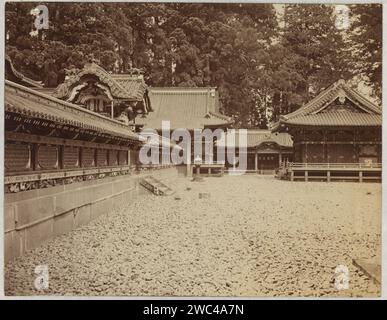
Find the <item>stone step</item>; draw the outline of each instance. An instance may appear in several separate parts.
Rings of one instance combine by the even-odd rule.
[[[174,190],[173,190],[169,187],[159,180],[151,176],[147,176],[140,180],[140,184],[151,192],[156,195],[170,195],[174,193]]]

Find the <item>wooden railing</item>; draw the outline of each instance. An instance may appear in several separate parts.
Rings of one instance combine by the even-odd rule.
[[[175,165],[172,163],[168,164],[139,164],[137,165],[137,169],[138,171],[151,170],[156,170],[168,168],[172,167]]]
[[[287,168],[292,169],[292,168],[297,169],[297,168],[304,169],[310,168],[311,169],[323,169],[321,170],[332,169],[373,169],[382,168],[382,164],[380,163],[287,163]]]
[[[225,163],[218,163],[212,162],[214,163],[204,163],[200,164],[200,167],[203,168],[223,168],[225,167]]]
[[[11,193],[55,186],[61,184],[67,184],[89,180],[99,179],[113,176],[129,174],[133,172],[136,168],[134,166],[126,165],[124,166],[117,166],[94,168],[80,168],[75,170],[65,169],[54,171],[36,171],[23,174],[18,174],[8,175],[4,177],[5,193]]]
[[[297,180],[309,181],[314,180],[331,182],[329,181],[357,181],[361,182],[366,181],[381,181],[382,163],[293,163],[282,163],[275,176],[280,179],[284,179],[292,181]]]
[[[17,174],[13,173],[9,174],[4,177],[4,184],[14,183],[18,182],[35,181],[63,178],[71,178],[81,176],[93,175],[98,174],[102,174],[118,172],[131,170],[135,170],[135,166],[125,165],[120,166],[116,166],[88,168],[68,169],[64,169],[52,171],[34,171],[19,173]]]

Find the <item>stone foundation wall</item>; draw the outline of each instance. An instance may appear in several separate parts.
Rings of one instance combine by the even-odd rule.
[[[176,178],[178,174],[176,168],[173,167],[140,174],[112,177],[97,180],[93,180],[10,194],[5,194],[4,217],[5,234],[4,238],[5,262],[20,256],[29,250],[37,247],[45,241],[59,235],[67,233],[76,228],[87,223],[101,215],[107,213],[126,201],[131,201],[145,193],[139,185],[139,180],[142,176],[150,175],[163,180],[170,180]]]

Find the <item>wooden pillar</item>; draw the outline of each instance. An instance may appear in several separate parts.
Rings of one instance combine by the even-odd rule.
[[[65,146],[61,145],[59,146],[58,147],[58,154],[57,152],[58,158],[57,156],[58,164],[58,169],[64,169],[64,152],[65,152],[64,150]]]
[[[79,148],[79,167],[82,168],[84,167],[84,160],[83,162],[84,154],[84,148],[85,147],[81,146]]]
[[[294,181],[294,172],[295,171],[291,170],[291,181]]]
[[[308,143],[306,140],[305,147],[305,152],[304,150],[305,154],[305,163],[308,163]]]
[[[308,180],[308,171],[306,170],[304,174],[305,181],[307,182]]]
[[[281,167],[282,159],[282,153],[280,148],[279,153],[279,167]]]
[[[353,133],[353,142],[352,140],[353,144],[353,151],[352,158],[354,163],[358,163],[359,162],[358,159],[357,145],[356,140],[357,140],[356,137],[356,130],[354,130]],[[353,158],[355,155],[355,159]]]
[[[111,104],[111,117],[113,120],[114,116],[114,102],[112,99]]]
[[[330,182],[331,181],[331,177],[330,173],[331,173],[328,169],[327,174],[327,182]]]
[[[258,155],[256,151],[255,153],[255,171],[257,174],[258,170]]]
[[[363,182],[363,172],[361,171],[359,171],[359,182]]]
[[[326,130],[323,130],[323,162],[328,162],[326,148],[326,142],[327,144],[326,137]]]
[[[39,169],[38,152],[38,148],[39,150],[40,144],[38,143],[34,143],[32,146],[31,155],[30,153],[31,159],[31,166],[34,171]]]

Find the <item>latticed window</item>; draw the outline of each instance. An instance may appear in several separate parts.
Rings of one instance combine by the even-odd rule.
[[[5,146],[5,150],[4,154],[5,158],[5,167],[6,171],[31,170],[31,145],[27,144],[17,143],[7,143]]]
[[[37,160],[37,164],[40,169],[54,169],[58,168],[58,164],[59,158],[58,156],[59,152],[59,146],[53,145],[41,145],[38,147]]]
[[[63,164],[64,168],[70,168],[79,167],[79,147],[65,146],[63,149]]]
[[[95,165],[95,149],[89,148],[83,148],[82,151],[82,166],[85,167],[91,167]]]

